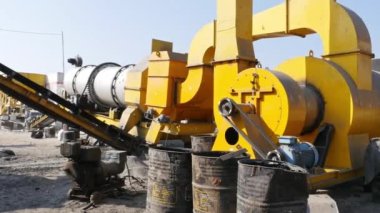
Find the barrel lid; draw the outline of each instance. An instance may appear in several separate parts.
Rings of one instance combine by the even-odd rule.
[[[207,137],[214,138],[217,136],[213,133],[208,133],[210,134],[206,134],[192,135],[189,137],[193,138],[200,138]]]
[[[208,159],[214,159],[219,158],[224,155],[231,153],[232,152],[216,151],[209,151],[205,152],[193,152],[192,155],[199,157],[205,158]],[[244,159],[248,157],[244,155],[239,155],[241,156],[234,157],[230,159],[239,160]]]
[[[189,148],[173,147],[166,147],[160,146],[162,147],[156,146],[149,146],[149,149],[152,149],[157,151],[168,152],[186,153],[191,153],[191,149]]]
[[[287,171],[302,173],[307,174],[308,172],[304,168],[291,164],[287,162],[280,161],[264,160],[243,159],[239,161],[239,164],[244,166],[251,167],[263,167],[275,169],[279,169]]]

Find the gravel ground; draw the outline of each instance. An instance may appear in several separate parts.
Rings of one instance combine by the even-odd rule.
[[[67,160],[59,154],[59,143],[57,139],[33,139],[29,137],[29,133],[21,132],[11,132],[0,130],[0,149],[9,149],[14,151],[17,156],[11,157],[0,157],[0,212],[80,212],[88,203],[84,202],[67,200],[67,192],[71,185],[71,180],[63,173],[62,168]],[[104,200],[102,204],[95,208],[90,209],[86,212],[128,212],[137,213],[144,212],[145,208],[146,193],[140,188],[136,193],[129,187],[126,194],[116,198],[108,198]]]
[[[59,143],[57,139],[33,139],[29,137],[29,133],[21,132],[12,132],[0,130],[0,149],[9,149],[14,151],[16,155],[13,157],[0,157],[0,212],[83,212],[82,209],[89,204],[85,202],[67,200],[67,192],[71,185],[70,181],[62,171],[62,168],[66,161],[59,153]],[[371,193],[365,193],[359,181],[358,181],[337,186],[329,190],[323,191],[335,199],[338,205],[340,212],[357,213],[380,212],[380,204],[371,202]],[[134,185],[138,192],[133,191],[131,187],[126,187],[128,193],[118,198],[108,198],[104,200],[102,204],[95,208],[90,209],[86,212],[122,212],[141,213],[145,211],[145,206],[146,194],[143,188]]]

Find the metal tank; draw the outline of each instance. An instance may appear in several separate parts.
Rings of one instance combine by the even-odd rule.
[[[191,153],[188,149],[153,147],[149,148],[149,168],[148,173],[147,196],[146,213],[158,213],[175,212],[188,213],[192,212],[192,187],[191,180],[192,176],[191,161]]]
[[[237,191],[237,213],[262,213],[266,212],[277,213],[287,212],[300,213],[307,212],[308,187],[307,178],[307,172],[301,168],[293,165],[282,162],[244,159],[239,161]]]
[[[214,143],[215,137],[214,135],[210,134],[208,135],[197,135],[191,136],[191,141],[192,151],[195,152],[208,152],[212,150],[212,147]]]
[[[69,71],[64,80],[64,85],[65,89],[69,95],[76,96],[87,95],[89,100],[94,103],[100,106],[108,108],[113,107],[120,107],[122,108],[126,106],[124,99],[124,91],[127,74],[133,66],[131,65],[123,66],[123,67],[115,63],[104,63],[98,66],[90,65],[74,68],[73,70]]]
[[[221,157],[229,152],[196,152],[192,154],[192,175],[193,197],[193,212],[196,213],[212,212],[217,213],[236,213],[236,193],[237,181],[238,161],[244,157],[236,157],[225,160],[221,160]]]

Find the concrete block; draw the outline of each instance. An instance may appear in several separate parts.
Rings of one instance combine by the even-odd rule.
[[[332,199],[329,195],[325,194],[311,194],[313,195],[309,195],[308,202],[308,213],[322,213],[320,212],[327,213],[339,213],[338,207],[337,204],[334,199]]]
[[[62,156],[69,158],[78,158],[80,155],[80,147],[81,147],[80,143],[76,142],[67,142],[62,144],[61,143],[60,151]]]

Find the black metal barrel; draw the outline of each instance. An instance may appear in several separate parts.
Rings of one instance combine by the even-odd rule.
[[[46,127],[45,126],[44,131],[45,138],[54,138],[55,136],[55,127]]]
[[[303,213],[307,211],[308,188],[306,171],[299,167],[285,163],[273,161],[265,161],[244,159],[239,162],[237,198],[237,213],[262,213],[266,212],[277,213],[289,212],[296,213]]]
[[[204,212],[223,213],[221,212],[231,213],[236,211],[236,192],[237,180],[238,160],[242,158],[234,158],[224,161],[220,160],[219,157],[228,153],[222,152],[202,152],[198,153],[193,153],[192,158],[193,193],[193,212]]]
[[[191,141],[192,151],[195,152],[206,152],[211,151],[215,140],[215,136],[210,134],[208,135],[197,135],[191,136]]]
[[[192,211],[191,160],[191,154],[190,150],[183,149],[161,148],[149,148],[149,159],[148,182],[146,212],[153,213],[157,213],[166,212],[164,213],[188,212]]]

